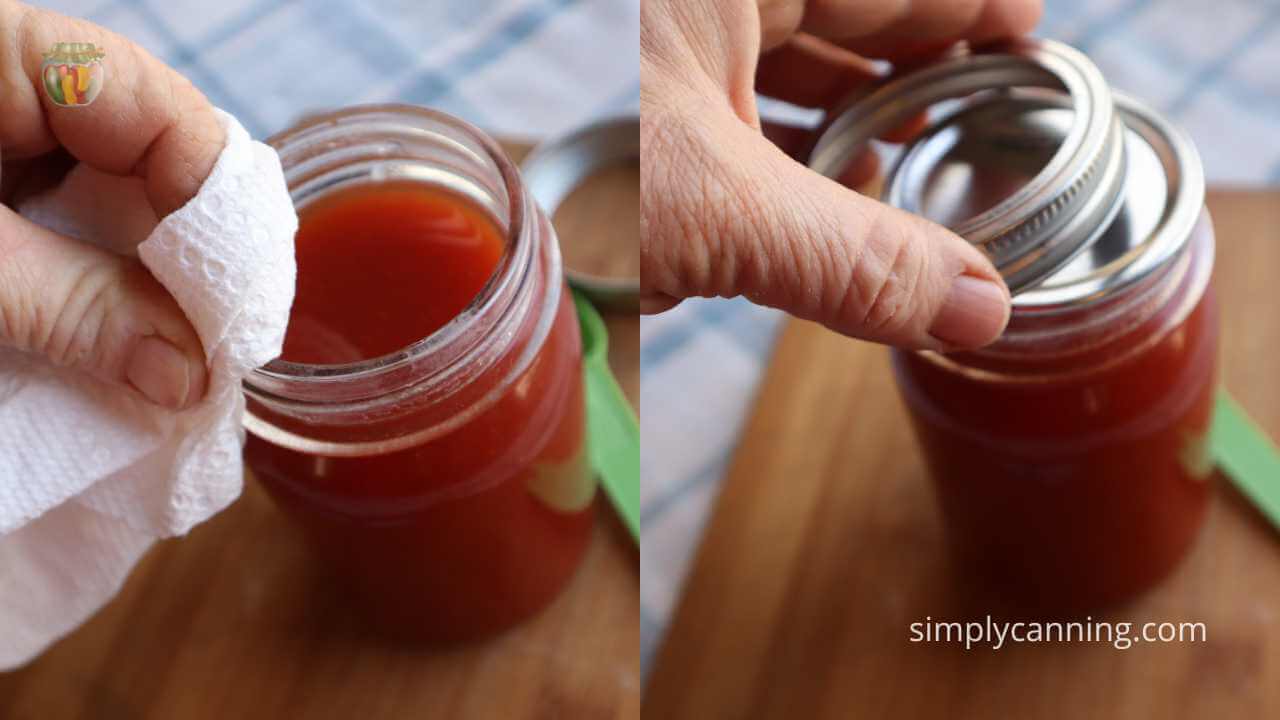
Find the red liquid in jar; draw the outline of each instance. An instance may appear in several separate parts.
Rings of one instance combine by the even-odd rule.
[[[282,356],[288,362],[337,364],[378,357],[400,349],[431,334],[455,317],[476,297],[497,266],[506,241],[484,212],[451,194],[414,183],[387,183],[360,187],[321,199],[303,209],[295,242],[298,269],[296,294]]]
[[[1066,355],[1009,363],[965,355],[954,356],[963,370],[914,353],[894,351],[894,369],[936,485],[952,543],[967,568],[976,568],[1002,593],[1027,609],[1080,611],[1122,601],[1150,587],[1170,572],[1187,552],[1202,523],[1210,496],[1211,468],[1207,440],[1213,406],[1218,327],[1216,300],[1210,284],[1188,313],[1186,280],[1173,299],[1148,319],[1118,337]],[[1088,347],[1091,339],[1082,337],[1077,345]],[[974,370],[1000,373],[983,377]]]
[[[408,449],[357,457],[333,457],[294,451],[249,434],[245,460],[279,505],[302,524],[315,546],[381,626],[394,635],[430,639],[462,639],[493,632],[532,614],[555,597],[578,565],[591,530],[594,481],[586,466],[580,341],[571,298],[563,285],[551,329],[533,362],[492,405],[453,430]],[[458,196],[416,183],[381,183],[340,191],[304,207],[296,240],[299,282],[282,358],[301,363],[344,363],[392,353],[431,334],[457,316],[479,293],[503,257],[505,238],[484,212]],[[530,339],[533,321],[525,323],[507,352],[477,380],[430,408],[432,418],[463,413],[500,382]],[[362,438],[366,428],[306,428],[296,419],[253,408],[277,427],[339,440]],[[378,427],[408,434],[423,426],[425,414],[408,413]]]

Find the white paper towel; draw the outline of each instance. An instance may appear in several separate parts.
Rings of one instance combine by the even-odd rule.
[[[235,119],[219,110],[228,140],[210,176],[193,200],[157,224],[139,180],[110,177],[79,166],[57,190],[21,206],[23,215],[52,229],[137,255],[174,297],[201,338],[209,368],[208,394],[201,403],[177,414],[149,404],[132,392],[12,350],[0,351],[0,671],[22,665],[102,607],[117,592],[133,566],[156,539],[182,534],[230,504],[242,487],[242,378],[280,353],[294,290],[293,238],[297,223],[276,152],[251,138]]]

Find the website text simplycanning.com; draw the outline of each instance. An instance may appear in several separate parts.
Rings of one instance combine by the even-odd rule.
[[[963,643],[966,650],[985,646],[998,651],[1008,643],[1071,642],[1110,643],[1115,649],[1124,650],[1141,643],[1202,642],[1207,641],[1207,628],[1204,622],[1126,622],[1094,621],[1090,615],[1082,621],[1000,621],[987,614],[984,621],[939,621],[927,615],[924,621],[910,623],[909,641],[915,643]]]

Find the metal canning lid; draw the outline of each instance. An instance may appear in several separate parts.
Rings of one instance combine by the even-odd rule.
[[[601,121],[540,145],[521,163],[521,170],[526,186],[550,219],[571,192],[594,173],[616,163],[640,158],[639,117],[629,116]],[[613,278],[596,275],[576,269],[565,263],[565,274],[570,284],[600,306],[623,312],[637,312],[639,307],[640,277]]]
[[[875,138],[935,105],[963,97],[960,107],[935,122],[902,153],[886,180],[885,201],[943,223],[984,251],[1015,295],[1045,280],[1099,238],[1121,210],[1127,173],[1126,133],[1104,76],[1082,53],[1055,41],[1025,39],[958,53],[852,96],[821,131],[807,162],[812,169],[834,179]],[[1026,157],[1038,158],[1041,164],[1028,171]],[[988,173],[988,169],[1013,165],[1011,172]],[[1057,111],[1051,123],[1041,118],[1047,110]]]
[[[1167,263],[1186,247],[1204,204],[1205,186],[1201,162],[1192,142],[1150,107],[1117,92],[1113,96],[1125,130],[1127,170],[1119,211],[1075,258],[1044,280],[1013,298],[1015,307],[1028,311],[1050,312],[1074,308],[1101,299],[1140,280]],[[1069,110],[1057,109],[1045,114],[1061,116]]]

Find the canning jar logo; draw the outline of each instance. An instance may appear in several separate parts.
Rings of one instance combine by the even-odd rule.
[[[47,94],[56,105],[65,107],[87,105],[93,102],[101,91],[105,76],[105,70],[102,61],[106,54],[92,43],[71,43],[59,42],[51,50],[43,55],[42,70],[43,83]]]

